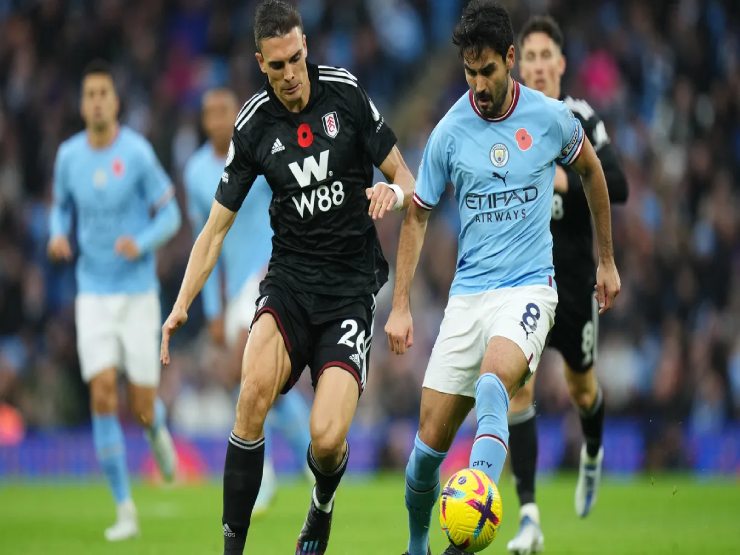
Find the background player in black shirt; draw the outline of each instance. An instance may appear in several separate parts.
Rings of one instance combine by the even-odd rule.
[[[603,396],[593,367],[596,355],[598,320],[598,309],[594,298],[595,270],[590,212],[579,176],[572,170],[558,166],[556,170],[551,225],[553,237],[553,257],[559,300],[549,345],[559,351],[563,357],[568,388],[572,400],[579,410],[584,438],[575,497],[575,508],[578,515],[585,518],[595,502],[603,457],[602,438],[604,414]],[[563,38],[559,26],[550,16],[535,16],[522,27],[519,39],[520,51],[519,70],[525,84],[551,97],[562,99],[580,121],[602,164],[607,184],[611,203],[621,203],[627,199],[627,184],[611,145],[603,123],[586,101],[562,95],[561,79],[565,69],[565,59],[562,52]],[[535,478],[537,451],[536,423],[533,402],[535,381],[534,376],[511,401],[509,417],[511,463],[521,507],[519,532],[507,545],[510,552],[519,555],[540,552],[543,547],[543,538],[539,523],[539,512],[535,502]]]
[[[263,173],[274,194],[269,213],[274,234],[273,251],[243,358],[241,389],[236,411],[236,421],[227,446],[224,474],[223,516],[224,554],[242,553],[263,470],[265,418],[277,395],[288,391],[308,365],[316,393],[310,419],[311,442],[306,459],[316,478],[307,519],[297,541],[296,554],[324,554],[329,536],[334,496],[350,455],[346,437],[366,380],[375,306],[374,295],[386,281],[388,270],[372,220],[408,203],[414,188],[413,178],[395,144],[395,136],[353,75],[344,69],[308,64],[306,41],[298,11],[282,0],[267,0],[257,8],[254,27],[257,60],[269,83],[245,103],[238,115],[225,166],[208,221],[194,245],[177,300],[162,330],[162,363],[169,363],[169,336],[187,321],[187,310],[214,266],[224,237],[256,176]],[[390,182],[370,187],[375,164]]]

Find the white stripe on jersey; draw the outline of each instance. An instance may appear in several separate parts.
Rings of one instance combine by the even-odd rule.
[[[255,101],[267,94],[266,91],[263,91],[255,94],[246,101],[240,110],[236,117],[237,122],[242,116],[251,106]]]
[[[369,335],[365,338],[364,343],[363,362],[361,372],[361,383],[363,388],[365,387],[367,378],[367,359],[371,346],[375,321],[376,303],[376,295],[372,295],[371,322],[370,321]]]
[[[358,86],[356,81],[354,81],[348,78],[332,77],[325,75],[319,74],[319,81],[327,81],[340,82],[356,87]]]
[[[245,103],[237,115],[235,122],[235,127],[238,127],[243,116],[248,113],[257,102],[267,98],[267,91],[261,91],[263,92],[254,95],[248,100]]]
[[[241,120],[237,122],[236,126],[237,130],[241,130],[242,128],[258,109],[262,105],[270,100],[268,96],[266,96],[260,100],[253,105],[249,112],[248,111]]]
[[[320,74],[333,75],[338,76],[347,77],[357,82],[357,79],[352,73],[347,70],[343,68],[323,65],[318,66]]]
[[[572,112],[578,113],[582,116],[584,120],[588,120],[594,117],[595,113],[593,109],[587,101],[582,99],[576,99],[570,96],[566,96],[564,99],[564,102]]]

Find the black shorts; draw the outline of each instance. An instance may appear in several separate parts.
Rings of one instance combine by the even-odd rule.
[[[575,285],[558,283],[558,304],[556,310],[554,325],[550,333],[550,337],[548,346],[554,348],[560,352],[568,365],[575,373],[584,373],[594,365],[597,355],[598,329],[598,305],[594,295],[593,285],[583,284]]]
[[[312,384],[315,388],[322,373],[326,368],[337,366],[349,372],[356,380],[361,394],[365,386],[368,372],[375,308],[375,296],[371,294],[354,297],[337,297],[291,290],[283,284],[274,280],[265,279],[260,286],[260,295],[252,324],[264,313],[270,313],[276,321],[291,360],[291,374],[281,393],[289,391],[298,380],[306,366],[310,368]]]

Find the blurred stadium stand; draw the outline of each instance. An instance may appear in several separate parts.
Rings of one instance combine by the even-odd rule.
[[[593,0],[507,1],[516,28],[532,13],[552,13],[564,27],[568,67],[563,90],[588,99],[604,119],[623,162],[630,186],[629,203],[613,211],[615,243],[623,288],[615,309],[602,319],[598,371],[607,394],[607,465],[620,472],[666,468],[740,474],[740,61],[740,3],[732,0]],[[250,26],[254,3],[231,0],[0,0],[0,475],[94,473],[89,435],[89,407],[76,359],[73,310],[74,284],[72,268],[50,266],[45,257],[52,163],[58,144],[83,126],[78,114],[79,75],[92,57],[104,56],[114,64],[125,123],[148,136],[177,186],[182,204],[181,168],[202,139],[198,126],[199,97],[209,86],[229,85],[244,99],[261,85]],[[449,37],[462,0],[304,0],[299,2],[308,38],[309,60],[347,67],[360,79],[398,134],[406,160],[415,168],[430,130],[466,86]],[[457,221],[453,204],[447,200],[434,213],[414,290],[415,346],[405,357],[391,357],[382,334],[392,288],[381,291],[369,384],[352,435],[355,471],[404,465],[417,416],[421,380],[440,321],[455,263]],[[233,400],[216,373],[223,355],[207,344],[197,303],[187,327],[177,337],[173,366],[164,372],[162,388],[181,444],[203,472],[219,473],[225,434],[232,422]],[[538,384],[542,468],[551,469],[574,464],[579,428],[568,401],[556,356],[544,357]],[[159,253],[162,305],[166,314],[175,298],[191,243],[188,225]],[[394,260],[400,217],[392,216],[378,226],[387,257]],[[135,437],[129,451],[133,466],[147,472],[141,438]],[[292,469],[281,448],[278,440],[278,468]]]

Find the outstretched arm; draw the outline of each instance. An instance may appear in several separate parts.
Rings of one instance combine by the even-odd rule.
[[[621,284],[614,260],[612,240],[610,207],[609,196],[602,166],[588,138],[584,138],[584,142],[580,154],[571,166],[581,177],[585,193],[594,223],[598,249],[598,260],[596,294],[599,305],[599,313],[602,314],[612,307],[615,298],[620,290]]]
[[[395,354],[402,354],[413,345],[413,327],[410,309],[410,287],[419,259],[430,211],[422,208],[412,201],[407,212],[401,228],[397,257],[395,281],[392,308],[385,329],[387,334],[390,348]]]
[[[210,214],[203,229],[196,239],[191,252],[179,293],[172,310],[164,324],[162,330],[161,361],[164,365],[169,364],[169,338],[188,320],[187,311],[209,276],[219,257],[224,239],[236,216],[236,212],[227,209],[215,200],[212,205]]]

